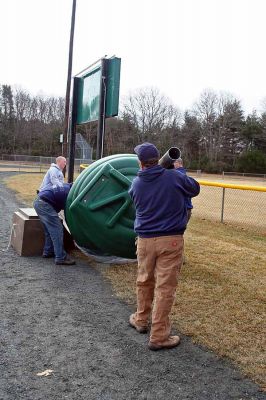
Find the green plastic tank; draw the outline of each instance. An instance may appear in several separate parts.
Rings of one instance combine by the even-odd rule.
[[[128,258],[136,258],[135,239],[136,235],[133,228],[135,216],[135,209],[128,192],[129,187],[139,168],[137,156],[130,154],[121,154],[103,158],[97,161],[84,170],[77,178],[72,187],[67,199],[66,214],[66,220],[71,233],[74,239],[79,246],[84,247],[98,255],[109,255]]]

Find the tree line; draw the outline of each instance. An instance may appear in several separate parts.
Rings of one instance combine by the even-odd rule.
[[[204,90],[192,108],[182,112],[166,97],[156,88],[143,88],[130,93],[122,102],[121,109],[119,117],[107,119],[105,141],[104,155],[123,153],[132,153],[134,146],[141,142],[148,141],[157,145],[162,155],[171,145],[180,147],[186,166],[191,169],[201,169],[209,172],[234,171],[261,173],[266,173],[266,101],[261,114],[255,110],[246,117],[240,101],[229,93],[218,93],[211,90]],[[33,96],[23,89],[2,85],[0,89],[0,154],[19,154],[53,156],[60,154],[61,148],[59,141],[59,135],[63,132],[65,100],[61,97]],[[78,130],[95,150],[97,140],[97,122],[79,126]]]
[[[7,84],[0,86],[0,154],[52,155],[60,153],[61,149],[59,141],[59,136],[63,129],[65,101],[62,97],[45,97],[40,95],[34,96],[30,95],[27,91],[19,88],[13,88]]]

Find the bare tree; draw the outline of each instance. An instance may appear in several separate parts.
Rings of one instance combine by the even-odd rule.
[[[215,92],[211,90],[206,90],[201,93],[199,101],[195,104],[194,109],[194,115],[197,117],[201,124],[202,131],[200,141],[200,145],[205,149],[205,154],[211,162],[214,158],[215,136],[215,126],[214,126],[217,113],[217,106],[218,100],[217,96]]]
[[[169,99],[160,93],[158,89],[154,88],[143,88],[145,89],[140,89],[132,93],[130,93],[123,105],[122,118],[133,126],[139,142],[142,142],[148,140],[153,140],[158,141],[160,137],[166,129],[174,129],[180,126],[179,125],[181,120],[181,115],[178,109],[171,103]]]

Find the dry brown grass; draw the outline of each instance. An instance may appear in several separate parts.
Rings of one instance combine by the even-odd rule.
[[[13,176],[5,179],[6,186],[15,191],[17,194],[18,199],[24,201],[27,205],[32,206],[33,201],[36,196],[36,191],[39,187],[42,181],[44,174],[40,173],[38,174],[22,174]]]
[[[249,232],[231,227],[194,218],[191,222],[186,234],[186,258],[187,262],[183,268],[172,316],[174,324],[179,331],[192,337],[195,342],[205,345],[221,356],[226,356],[233,360],[242,370],[246,375],[251,377],[265,388],[266,384],[265,353],[266,344],[265,340],[266,300],[265,292],[266,278],[265,274],[266,256],[266,238],[262,236],[251,236]],[[119,296],[130,303],[135,302],[135,287],[136,265],[113,266],[105,272]]]
[[[15,175],[11,177],[5,179],[6,186],[15,191],[17,194],[18,199],[24,201],[27,205],[31,206],[33,201],[36,196],[36,191],[39,187],[44,177],[44,173],[36,173],[32,174],[28,173],[29,174],[23,174]],[[76,178],[78,174],[75,174],[75,178]]]

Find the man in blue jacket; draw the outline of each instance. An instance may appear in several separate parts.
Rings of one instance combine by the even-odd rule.
[[[168,349],[177,346],[181,339],[177,336],[170,336],[171,327],[169,316],[175,298],[175,294],[182,262],[184,241],[183,234],[186,228],[187,220],[186,198],[197,196],[200,190],[199,184],[194,179],[172,169],[165,169],[158,164],[159,158],[159,151],[152,143],[143,143],[134,149],[138,157],[141,169],[132,183],[129,193],[135,205],[136,215],[134,226],[135,231],[138,235],[137,244],[138,271],[137,282],[137,311],[130,316],[129,324],[140,333],[147,333],[148,319],[152,310],[152,322],[148,347],[152,350]],[[153,311],[151,305],[154,299]]]
[[[41,185],[39,190],[42,191],[42,190],[53,189],[59,187],[63,187],[64,181],[63,169],[65,168],[66,164],[66,158],[62,156],[60,156],[56,158],[56,163],[52,163],[50,167],[46,173],[44,177]]]
[[[55,264],[60,265],[74,265],[75,261],[70,258],[64,249],[63,240],[63,226],[58,214],[62,210],[64,210],[66,204],[67,196],[71,188],[71,184],[65,184],[61,175],[57,168],[51,165],[50,171],[52,168],[51,174],[46,174],[39,190],[38,195],[33,204],[36,211],[44,227],[45,239],[45,243],[43,251],[43,258],[48,258],[55,257]],[[66,164],[63,161],[62,166]]]

